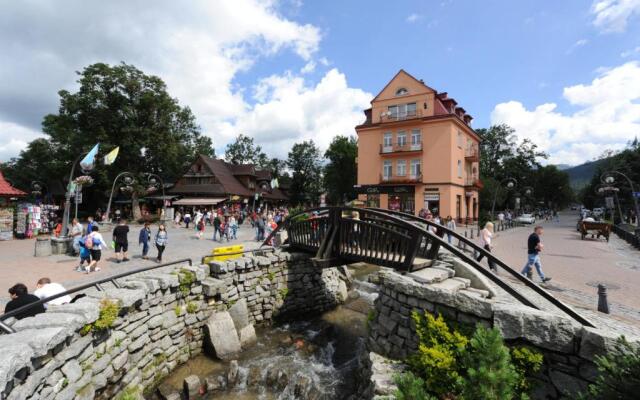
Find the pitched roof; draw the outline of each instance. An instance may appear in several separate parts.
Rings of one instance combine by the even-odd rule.
[[[225,192],[231,194],[248,196],[252,196],[254,194],[249,190],[239,181],[235,178],[229,166],[225,161],[201,155],[200,156],[211,171],[216,177],[219,182],[224,188]]]
[[[256,174],[255,166],[252,164],[238,164],[226,163],[234,175],[248,175],[252,176]]]
[[[384,91],[400,74],[404,74],[411,78],[423,86],[428,90],[436,92],[436,91],[424,83],[424,81],[416,78],[404,70],[404,69],[400,69],[394,76],[383,88],[374,98],[371,102],[373,103]]]
[[[8,197],[13,196],[21,197],[27,195],[27,193],[13,187],[4,177],[0,170],[0,196]]]
[[[256,179],[259,180],[271,180],[272,176],[271,171],[267,170],[256,170]]]

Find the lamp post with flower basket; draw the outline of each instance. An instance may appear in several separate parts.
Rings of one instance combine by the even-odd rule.
[[[106,219],[110,222],[110,212],[113,196],[117,182],[121,178],[124,185],[119,189],[123,192],[133,192],[133,186],[136,182],[134,175],[130,172],[124,171],[117,175],[113,182],[108,204],[106,212]]]
[[[145,176],[147,176],[147,182],[148,184],[147,193],[155,192],[158,188],[158,185],[161,189],[162,195],[162,214],[160,220],[164,223],[166,214],[165,192],[164,183],[162,179],[159,175],[152,173],[144,173]]]
[[[77,157],[73,162],[71,171],[69,177],[67,189],[65,195],[65,201],[63,219],[63,225],[61,231],[61,240],[67,240],[70,212],[72,191],[75,192],[76,179],[78,179],[86,185],[93,183],[93,178],[87,175],[89,173],[94,169],[94,163],[81,165],[81,170],[86,175],[79,176],[78,178],[74,179],[76,168],[80,162],[90,152],[84,152]]]

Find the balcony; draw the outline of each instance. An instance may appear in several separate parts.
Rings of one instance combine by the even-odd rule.
[[[395,174],[391,175],[380,174],[380,183],[417,183],[422,181],[422,174],[414,175],[413,174],[399,175]]]
[[[422,151],[422,143],[421,141],[417,143],[393,143],[386,146],[383,144],[380,145],[380,154],[388,154],[404,152],[411,152]]]
[[[422,110],[418,109],[417,110],[413,110],[402,112],[394,113],[388,112],[390,111],[385,111],[380,114],[380,123],[401,121],[419,118],[423,117],[422,116]]]
[[[465,188],[470,189],[474,189],[479,190],[483,188],[484,186],[481,180],[477,177],[469,177],[465,178]]]
[[[479,150],[478,146],[471,146],[465,149],[465,158],[467,161],[474,162],[479,162],[480,158]]]

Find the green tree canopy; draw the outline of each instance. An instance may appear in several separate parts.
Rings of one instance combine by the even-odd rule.
[[[262,150],[261,146],[255,144],[253,138],[242,134],[239,134],[233,143],[229,143],[226,147],[225,152],[225,160],[233,164],[254,164],[260,168],[265,168],[269,167],[270,161],[266,154]]]
[[[324,155],[328,162],[324,169],[324,186],[327,192],[329,204],[339,204],[345,200],[350,200],[356,197],[354,186],[356,184],[357,172],[356,158],[357,156],[357,142],[356,137],[336,136],[332,141]]]
[[[320,151],[312,140],[294,144],[291,150],[288,154],[287,165],[292,172],[292,176],[290,192],[290,200],[293,205],[308,204],[313,204],[317,203],[322,189],[322,173]]]

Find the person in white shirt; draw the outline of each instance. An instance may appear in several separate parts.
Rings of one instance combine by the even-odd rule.
[[[34,294],[36,296],[40,299],[45,299],[52,296],[59,294],[66,291],[66,290],[61,284],[57,283],[52,283],[49,277],[45,277],[38,280]],[[71,302],[71,298],[68,294],[57,298],[45,303],[45,308],[49,305],[59,305],[66,304]]]
[[[484,227],[480,232],[479,240],[480,238],[480,244],[486,251],[491,252],[492,247],[492,240],[493,236],[494,226],[492,222],[487,222]],[[496,268],[492,260],[489,257],[488,263],[491,270],[496,271]],[[480,254],[476,261],[481,261],[485,254]]]
[[[74,251],[74,255],[78,255],[80,251],[80,241],[82,240],[83,228],[82,224],[80,224],[77,218],[72,219],[72,224],[70,232],[71,237],[73,238],[72,247]]]
[[[446,228],[447,228],[452,231],[455,231],[456,229],[456,223],[454,219],[450,216],[447,216],[446,221]],[[453,243],[452,242],[452,235],[448,233],[447,234],[447,239],[449,244]]]
[[[103,249],[107,249],[108,247],[102,236],[99,232],[99,229],[97,225],[93,225],[91,233],[87,235],[87,243],[90,239],[91,246],[89,248],[91,255],[91,263],[87,266],[86,273],[89,274],[92,270],[96,271],[100,271],[98,264],[101,258],[101,254]]]

